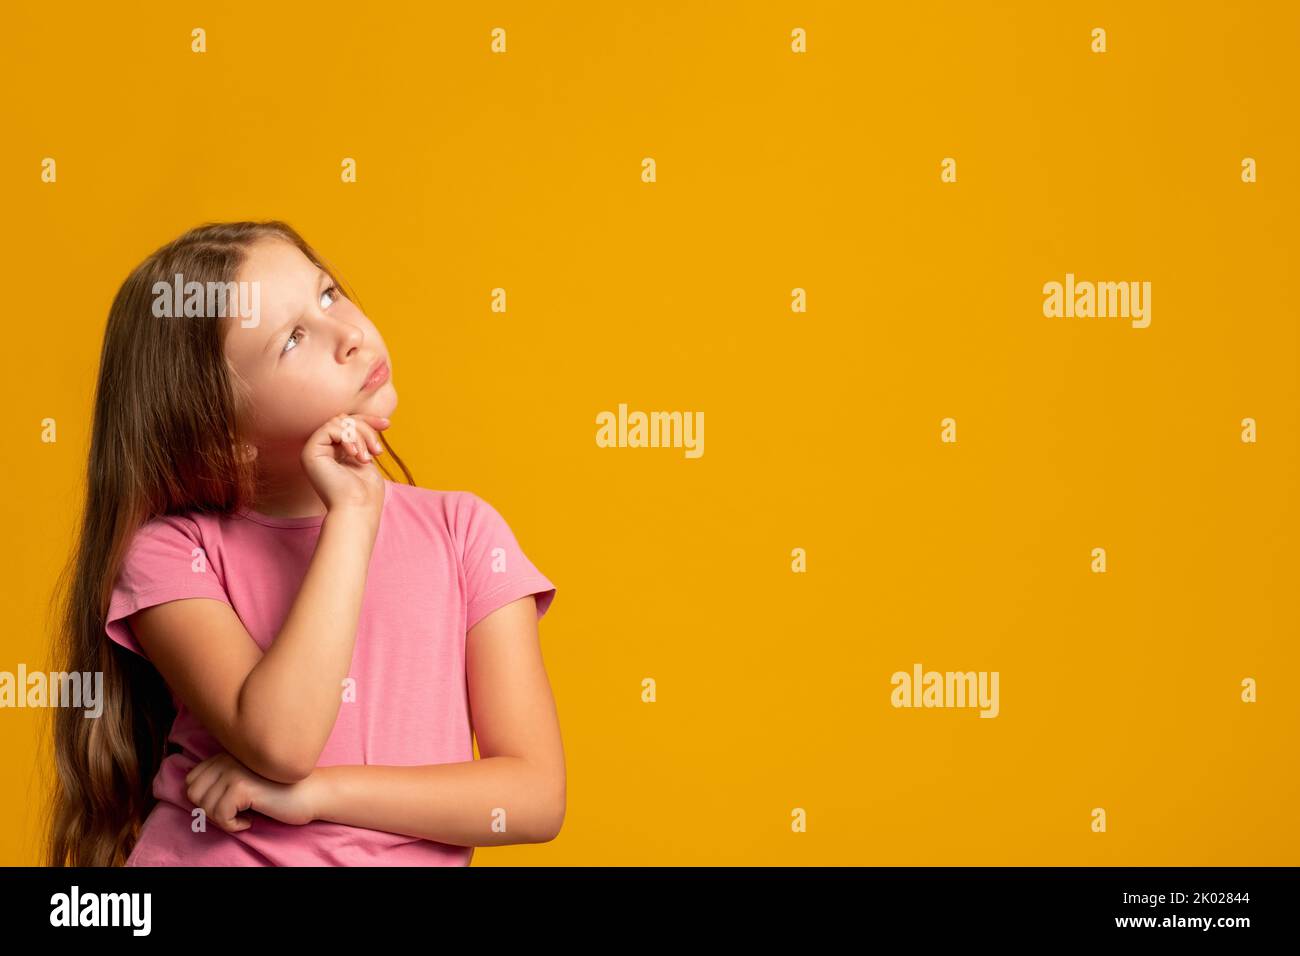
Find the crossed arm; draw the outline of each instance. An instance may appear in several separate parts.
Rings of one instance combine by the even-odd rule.
[[[542,660],[534,596],[524,596],[482,618],[466,635],[466,675],[472,725],[482,760],[423,766],[315,766],[338,718],[339,687],[351,664],[365,580],[377,527],[371,516],[343,510],[328,515],[299,593],[272,645],[263,654],[228,603],[205,597],[162,602],[132,614],[131,629],[170,687],[223,746],[225,751],[202,762],[188,775],[189,798],[226,830],[246,829],[250,822],[236,814],[248,808],[298,825],[320,819],[466,846],[545,842],[558,833],[565,809],[565,766],[555,705]]]
[[[480,846],[546,842],[556,837],[565,815],[565,764],[555,704],[542,659],[534,596],[528,595],[491,612],[466,635],[466,672],[472,724],[481,760],[418,766],[347,765],[319,767],[306,762],[316,739],[323,740],[337,715],[339,672],[322,671],[303,682],[304,669],[321,666],[327,634],[292,631],[279,649],[295,655],[295,635],[307,634],[318,643],[309,646],[306,667],[295,656],[274,661],[266,696],[241,707],[236,702],[246,686],[245,676],[261,655],[226,603],[202,598],[164,603],[137,613],[134,625],[152,660],[226,749],[195,766],[187,777],[188,796],[217,825],[234,832],[252,824],[240,811],[250,809],[295,825],[318,819],[407,835],[453,845]],[[273,681],[282,675],[294,680],[295,694],[279,693]],[[205,633],[217,638],[203,643],[184,639],[184,634]],[[292,726],[298,740],[287,743],[283,725]],[[267,716],[273,709],[281,724],[277,729]],[[310,687],[327,689],[313,699]],[[351,643],[338,647],[351,658]]]
[[[556,709],[540,652],[535,599],[531,595],[499,608],[467,633],[466,663],[473,724],[482,760],[423,766],[348,765],[315,768],[303,781],[314,818],[408,835],[455,845],[480,846],[551,841],[559,832],[565,814],[565,767]]]

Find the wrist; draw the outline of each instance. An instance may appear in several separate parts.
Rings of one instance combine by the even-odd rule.
[[[377,534],[379,523],[379,513],[370,507],[357,505],[337,505],[328,509],[325,519],[324,524],[331,526],[344,526],[357,529],[364,533],[368,533],[372,538]]]
[[[314,821],[327,819],[331,802],[332,792],[327,768],[318,767],[301,782],[305,790],[304,797],[309,816]]]

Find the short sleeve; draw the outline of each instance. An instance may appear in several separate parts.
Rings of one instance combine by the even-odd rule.
[[[467,592],[466,632],[490,613],[509,603],[531,594],[535,595],[538,620],[546,613],[556,594],[556,586],[539,571],[524,553],[507,522],[491,504],[471,492],[461,492],[457,515],[463,546],[463,563]]]
[[[199,597],[212,598],[230,604],[228,596],[208,560],[197,526],[192,520],[179,516],[161,516],[153,519],[137,530],[125,555],[111,594],[105,627],[108,637],[118,644],[147,659],[148,655],[137,641],[126,619],[136,611],[173,600]]]

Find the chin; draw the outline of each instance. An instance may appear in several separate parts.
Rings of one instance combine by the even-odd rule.
[[[398,404],[398,396],[396,390],[387,382],[373,397],[373,414],[383,417],[391,418]]]

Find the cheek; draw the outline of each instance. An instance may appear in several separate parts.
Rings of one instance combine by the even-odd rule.
[[[367,345],[372,348],[376,348],[386,353],[387,346],[380,331],[375,324],[368,319],[364,314],[354,308],[348,316],[348,320],[354,323],[363,331]]]
[[[266,431],[285,438],[305,438],[331,417],[349,410],[357,397],[337,364],[308,354],[285,358],[277,374],[263,380],[258,391],[259,416]],[[289,361],[292,357],[302,361]]]

